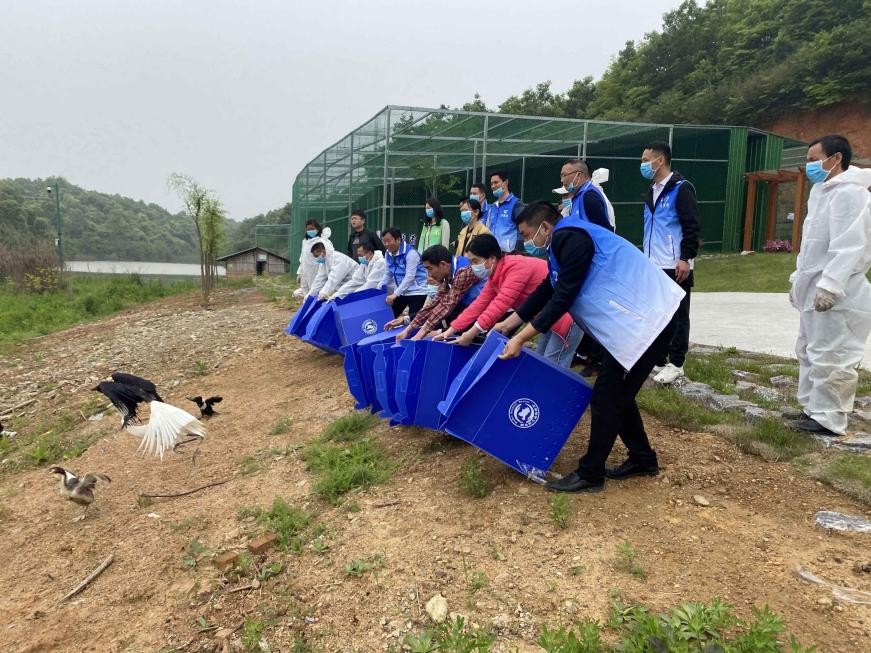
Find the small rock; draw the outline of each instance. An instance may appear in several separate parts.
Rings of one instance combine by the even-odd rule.
[[[856,406],[863,407],[871,407],[871,396],[868,395],[856,397],[854,402]]]
[[[258,579],[253,579],[250,584],[253,590],[254,589],[258,589],[261,587],[261,583]]]
[[[854,410],[852,415],[856,418],[863,421],[871,422],[871,411],[867,410]]]
[[[832,599],[828,597],[822,597],[817,600],[817,604],[824,607],[832,607],[833,603]]]
[[[277,540],[277,535],[274,533],[267,533],[249,542],[247,545],[248,550],[255,555],[260,555],[272,547]]]
[[[215,632],[214,638],[219,640],[223,640],[228,639],[232,636],[233,630],[229,628],[221,628]]]
[[[238,559],[239,553],[230,551],[220,554],[215,557],[213,561],[216,567],[222,571],[226,571],[231,568],[232,568]]]
[[[741,370],[731,370],[732,377],[741,381],[755,381],[759,378],[757,374],[752,373]]]
[[[783,375],[779,375],[770,378],[770,383],[775,387],[785,388],[788,387],[794,387],[798,385],[797,381],[794,377]]]
[[[698,506],[706,507],[710,506],[710,502],[702,495],[693,495],[693,499]]]
[[[427,613],[434,623],[443,623],[447,617],[448,611],[448,607],[447,600],[441,594],[437,594],[428,601],[425,607]]]

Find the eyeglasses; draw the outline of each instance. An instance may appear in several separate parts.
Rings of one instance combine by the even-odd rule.
[[[560,179],[562,179],[572,177],[580,173],[582,171],[578,170],[574,170],[574,171],[567,173],[560,173]]]

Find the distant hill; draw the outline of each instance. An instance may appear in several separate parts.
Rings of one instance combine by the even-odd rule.
[[[121,260],[183,262],[199,262],[195,231],[191,220],[181,213],[173,214],[156,204],[81,188],[61,178],[61,209],[65,256],[69,260]],[[56,235],[54,198],[45,189],[59,180],[54,178],[32,179],[0,179],[0,242],[8,243],[42,241],[53,241]],[[226,220],[227,239],[221,254],[240,250],[254,245],[254,227],[258,224],[288,223],[290,219],[290,204],[281,208],[238,222]]]

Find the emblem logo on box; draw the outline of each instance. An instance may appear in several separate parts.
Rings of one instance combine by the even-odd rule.
[[[367,319],[362,323],[361,327],[364,333],[368,335],[374,335],[378,331],[378,327],[376,322],[372,319]]]
[[[524,429],[533,427],[538,421],[540,416],[540,411],[538,405],[533,400],[526,398],[521,398],[514,401],[509,408],[508,413],[509,420],[515,427]]]

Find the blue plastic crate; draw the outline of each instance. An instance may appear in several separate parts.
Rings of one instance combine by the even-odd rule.
[[[306,326],[314,313],[317,309],[318,302],[316,298],[308,294],[297,311],[292,317],[285,331],[286,334],[302,338],[305,333]]]
[[[396,398],[396,373],[397,363],[403,351],[402,347],[396,343],[384,342],[386,343],[371,345],[375,354],[373,370],[376,397],[381,407],[380,417],[391,420],[391,424],[396,424],[399,411]]]
[[[334,300],[335,307],[334,314],[340,342],[343,346],[351,344],[370,336],[383,331],[386,324],[394,318],[392,310],[385,302],[386,292],[380,289],[369,289],[353,293],[342,299]]]
[[[519,357],[511,360],[498,360],[507,338],[492,331],[485,342],[454,380],[445,400],[438,405],[446,420],[444,426],[447,432],[476,446],[531,479],[541,482],[590,402],[593,388],[580,376],[557,365],[525,348]]]
[[[395,332],[381,332],[363,339],[353,344],[342,347],[341,350],[345,357],[344,362],[344,368],[350,392],[355,399],[357,409],[362,409],[376,402],[374,373],[373,369],[375,354],[371,347],[388,342],[392,342],[395,338]],[[378,412],[382,409],[377,403],[377,409],[373,408],[373,412]]]
[[[334,314],[335,310],[335,303],[326,301],[321,303],[308,321],[302,340],[332,354],[340,354],[341,344]]]

